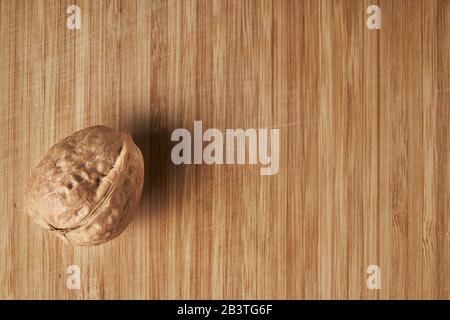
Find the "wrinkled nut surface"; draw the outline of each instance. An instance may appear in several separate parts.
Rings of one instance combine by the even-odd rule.
[[[141,196],[144,178],[144,160],[141,152],[128,134],[100,125],[87,128],[77,132],[63,139],[51,148],[33,172],[28,182],[27,191],[27,200],[28,212],[35,222],[64,240],[76,245],[97,245],[110,240],[119,235],[130,222]]]

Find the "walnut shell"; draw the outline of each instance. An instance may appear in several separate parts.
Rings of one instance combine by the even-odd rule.
[[[128,134],[100,125],[87,128],[77,132],[61,140],[50,149],[30,177],[27,188],[27,204],[28,214],[41,226],[63,239],[75,245],[97,245],[110,240],[119,235],[130,222],[141,196],[144,178],[144,163],[142,153]]]

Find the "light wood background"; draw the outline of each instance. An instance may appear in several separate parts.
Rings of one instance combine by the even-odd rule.
[[[255,1],[77,1],[0,0],[0,298],[71,299],[161,298],[166,299],[219,298],[343,299],[450,298],[450,1]],[[141,209],[128,229],[117,239],[99,247],[72,247],[51,236],[29,220],[24,209],[25,184],[30,173],[51,145],[74,131],[97,123],[131,132],[146,156],[146,180]],[[280,128],[280,170],[276,176],[259,176],[259,166],[174,166],[170,160],[170,133],[181,126],[192,130],[193,120],[202,120],[204,128]],[[82,30],[66,30],[67,7],[71,4],[82,7]],[[379,4],[382,10],[382,29],[370,31],[366,26],[368,4]],[[75,264],[81,267],[81,290],[66,289],[66,267]],[[381,266],[382,290],[368,290],[366,268],[373,264]]]

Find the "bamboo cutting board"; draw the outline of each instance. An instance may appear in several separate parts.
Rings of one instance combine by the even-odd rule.
[[[422,1],[205,1],[50,1],[0,0],[0,298],[42,299],[187,299],[220,298],[331,299],[450,298],[450,1]],[[43,231],[27,217],[24,207],[25,184],[31,172],[51,145],[74,131],[97,123],[130,132],[144,153],[146,169],[142,206],[131,224],[119,238],[99,247],[71,247]],[[172,165],[170,133],[177,128],[192,130],[193,120],[202,120],[204,128],[280,128],[280,167],[277,175],[261,176],[257,165]],[[366,25],[368,5],[379,4],[382,12],[382,30],[369,30]],[[81,30],[66,29],[66,8],[73,3],[81,8]],[[66,288],[67,267],[78,264],[81,272],[81,288],[73,290]],[[381,289],[367,288],[368,266],[380,266]]]

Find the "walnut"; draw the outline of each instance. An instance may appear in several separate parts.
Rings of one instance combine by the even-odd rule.
[[[110,240],[119,235],[130,222],[141,196],[144,178],[144,163],[142,154],[129,135],[101,125],[87,128],[77,132],[63,139],[51,148],[33,172],[28,182],[27,191],[27,205],[28,213],[36,223],[66,241],[76,245],[97,245]]]

